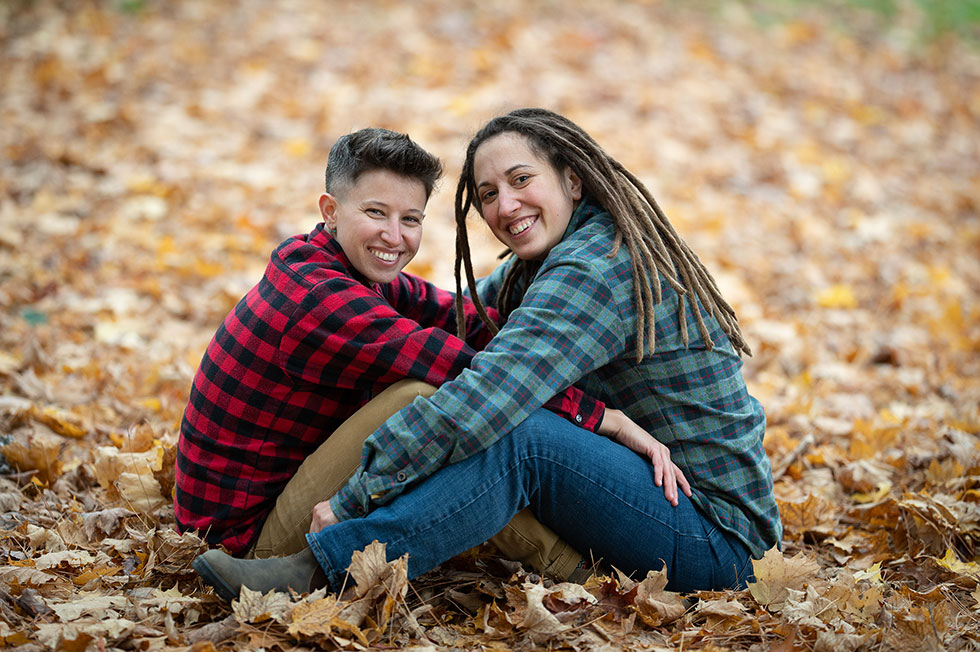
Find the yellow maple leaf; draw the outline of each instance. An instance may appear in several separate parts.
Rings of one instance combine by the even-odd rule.
[[[55,408],[44,408],[42,409],[32,408],[32,415],[34,419],[44,424],[57,434],[68,437],[78,439],[84,437],[88,431],[83,425],[79,423],[77,417],[66,412]]]
[[[867,569],[862,571],[858,571],[854,573],[854,577],[855,581],[866,580],[870,581],[874,585],[881,586],[885,583],[881,575],[881,561],[875,563]]]
[[[938,565],[960,576],[970,582],[975,583],[980,579],[980,564],[973,562],[964,562],[960,560],[956,554],[951,548],[947,548],[946,554],[943,558],[931,557]]]
[[[800,535],[807,532],[813,532],[827,534],[833,531],[839,521],[832,503],[816,494],[810,494],[803,500],[777,501],[784,526],[787,530]]]
[[[77,586],[83,586],[93,580],[101,577],[118,575],[123,569],[117,566],[100,566],[87,569],[72,578],[72,582]]]
[[[347,632],[357,638],[363,645],[368,646],[369,642],[363,631],[358,627],[341,618],[341,614],[348,605],[338,600],[334,594],[311,602],[302,602],[296,606],[291,615],[292,620],[288,627],[288,632],[291,636],[312,638],[325,637],[329,636],[335,632]]]

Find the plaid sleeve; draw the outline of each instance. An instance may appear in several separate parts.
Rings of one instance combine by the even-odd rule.
[[[320,283],[305,296],[285,329],[280,349],[281,363],[286,372],[298,380],[326,387],[353,388],[369,388],[380,383],[389,384],[408,377],[416,378],[437,386],[458,375],[472,359],[474,349],[439,327],[424,328],[416,321],[402,315],[378,293],[347,277],[339,276]],[[415,288],[407,288],[401,304],[411,303]],[[427,302],[426,297],[416,297],[421,302]]]
[[[543,407],[579,426],[592,432],[596,432],[602,421],[606,407],[604,403],[583,392],[575,386],[570,386],[547,401]],[[500,265],[487,276],[477,280],[477,293],[485,305],[495,305],[500,288],[507,270],[514,260],[513,258]]]
[[[441,289],[425,280],[410,274],[403,274],[382,288],[383,293],[398,313],[426,327],[433,326],[451,332],[456,332],[455,294]],[[601,422],[605,409],[604,403],[586,394],[576,387],[569,387],[548,400],[544,407],[573,423],[594,432]],[[478,350],[485,348],[492,336],[480,318],[470,297],[464,297],[464,311],[467,327],[466,342]],[[485,307],[490,318],[499,323],[499,316],[495,308]]]
[[[390,283],[382,287],[383,293],[398,313],[413,320],[426,327],[437,327],[454,334],[457,330],[455,300],[455,293],[444,290],[414,275],[403,273]],[[479,316],[470,297],[465,297],[463,302],[466,327],[466,342],[477,350],[483,349],[491,339],[492,335]],[[493,307],[487,307],[488,316],[495,322],[499,322],[498,312]]]
[[[629,296],[613,292],[613,285],[631,287],[620,278],[609,278],[609,269],[596,269],[590,260],[567,259],[541,270],[521,304],[487,348],[473,358],[469,369],[427,399],[418,399],[390,419],[366,441],[361,467],[330,503],[340,519],[368,512],[373,505],[386,503],[411,485],[446,463],[456,462],[484,449],[511,430],[555,394],[626,351],[628,344],[622,328],[622,310],[629,307]]]

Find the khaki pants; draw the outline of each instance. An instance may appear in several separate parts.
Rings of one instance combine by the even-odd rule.
[[[304,461],[278,498],[275,506],[264,524],[257,540],[248,556],[261,557],[280,556],[298,552],[308,545],[304,536],[309,530],[314,506],[334,495],[348,480],[359,467],[363,441],[391,416],[419,396],[430,396],[436,388],[420,381],[404,380],[389,387],[349,418],[313,453]],[[516,515],[507,526],[490,540],[504,555],[528,565],[538,572],[563,580],[568,578],[581,560],[581,556],[547,527],[539,523],[529,509],[524,509]]]

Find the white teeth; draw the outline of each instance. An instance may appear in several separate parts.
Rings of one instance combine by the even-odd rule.
[[[398,257],[396,253],[389,253],[371,249],[371,253],[375,256],[381,260],[385,262],[394,262]]]
[[[508,230],[512,235],[516,235],[528,229],[534,222],[536,218],[527,218],[511,225]]]

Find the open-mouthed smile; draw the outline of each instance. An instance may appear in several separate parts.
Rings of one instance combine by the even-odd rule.
[[[394,252],[388,252],[372,248],[367,249],[378,259],[383,262],[387,263],[391,263],[396,261],[398,257],[398,253]]]
[[[537,217],[526,217],[528,218],[523,218],[515,222],[508,226],[508,232],[512,235],[518,235],[522,233],[532,226],[537,221]]]

